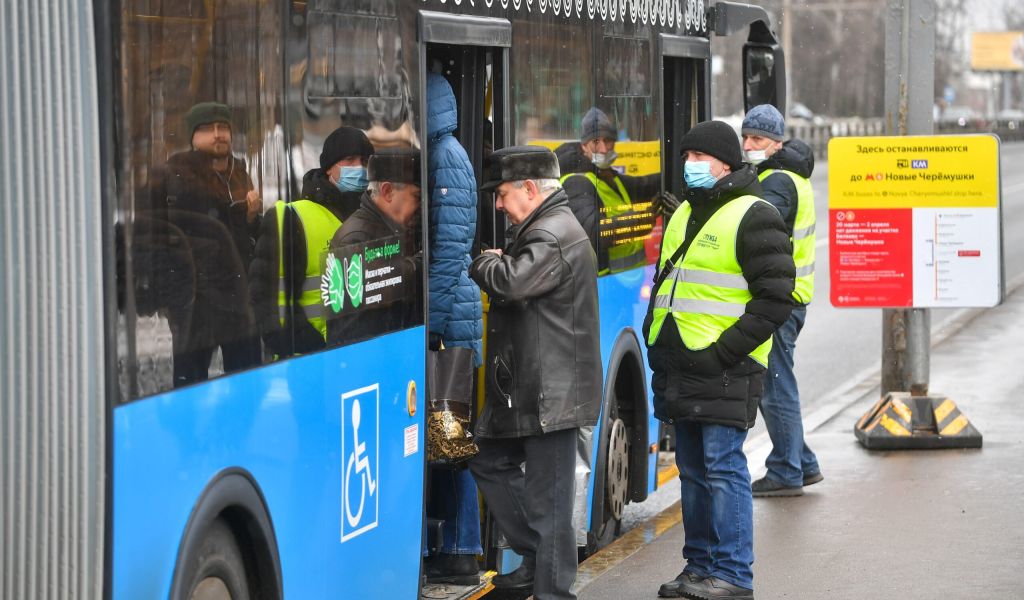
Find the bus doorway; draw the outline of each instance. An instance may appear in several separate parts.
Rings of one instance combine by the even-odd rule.
[[[683,189],[683,163],[678,145],[684,134],[697,123],[710,118],[710,45],[708,39],[660,34],[661,60],[661,129],[663,133],[661,153],[663,190],[680,197]],[[674,428],[659,421],[658,452],[656,471],[656,487],[661,487],[675,480],[678,476],[674,455]],[[668,226],[667,220],[662,219],[660,225],[662,232]],[[653,236],[659,242],[655,255],[659,254],[661,235]]]
[[[431,137],[439,123],[432,115],[439,107],[430,105],[437,97],[429,90],[428,79],[441,75],[450,86],[455,97],[456,127],[452,134],[466,152],[478,188],[482,177],[484,161],[494,149],[504,147],[507,139],[508,48],[511,42],[511,24],[505,19],[452,15],[422,11],[420,15],[420,85],[421,139],[425,154],[423,179],[428,182],[423,198],[431,230],[435,227],[433,204],[443,201],[434,188],[445,184],[431,177]],[[495,528],[487,518],[481,525],[480,513],[469,509],[460,489],[472,481],[467,471],[453,472],[428,466],[426,484],[428,536],[425,547],[430,551],[421,598],[437,597],[442,586],[447,598],[474,598],[489,587],[489,579],[498,563]],[[443,576],[445,565],[462,564],[466,557],[460,553],[454,562],[449,555],[455,542],[445,538],[445,530],[465,532],[469,526],[465,519],[475,520],[481,532],[479,541],[485,561],[477,566],[484,571],[479,577]],[[495,210],[490,194],[479,194],[474,188],[476,227],[469,253],[474,257],[484,248],[503,247],[506,226],[504,214]],[[474,422],[483,395],[477,392],[474,404]],[[457,528],[445,527],[444,518],[458,520]],[[459,211],[441,210],[436,217],[442,219]],[[474,390],[480,390],[477,375],[474,379]],[[435,250],[432,239],[428,248]],[[448,191],[442,187],[440,195]]]

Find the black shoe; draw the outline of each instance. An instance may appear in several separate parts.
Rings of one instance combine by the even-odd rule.
[[[431,560],[425,571],[427,583],[444,583],[463,586],[476,585],[480,583],[479,572],[475,556],[467,554],[447,554],[441,553]]]
[[[522,565],[513,572],[503,575],[496,575],[491,579],[491,583],[497,588],[504,590],[532,590],[534,580],[535,562],[524,559]]]
[[[754,497],[776,497],[799,496],[803,496],[803,486],[788,487],[768,479],[766,476],[753,482],[751,486],[752,492]]]
[[[754,598],[752,590],[734,585],[716,577],[709,577],[696,583],[684,582],[680,590],[683,597],[695,600],[714,600],[719,599],[750,600]]]
[[[820,471],[812,474],[804,474],[802,483],[805,487],[819,482],[825,479]]]
[[[680,589],[684,583],[697,584],[701,582],[704,578],[694,573],[690,572],[684,570],[677,578],[660,586],[658,593],[659,597],[672,598],[683,597]]]

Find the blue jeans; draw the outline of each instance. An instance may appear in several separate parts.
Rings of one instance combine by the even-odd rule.
[[[805,443],[798,387],[793,368],[795,343],[806,319],[806,307],[801,306],[793,310],[789,318],[774,334],[760,407],[773,447],[766,460],[767,476],[771,481],[792,487],[802,486],[803,476],[819,473],[820,469],[815,455]]]
[[[430,495],[427,512],[432,517],[444,520],[440,552],[448,554],[482,554],[480,534],[480,518],[476,484],[468,469],[433,468],[431,472]]]
[[[685,570],[703,577],[713,576],[747,589],[753,589],[753,506],[749,472],[743,446],[748,431],[723,425],[677,421],[675,425],[676,443],[676,462],[680,472],[682,509],[685,540],[682,554],[687,563]]]

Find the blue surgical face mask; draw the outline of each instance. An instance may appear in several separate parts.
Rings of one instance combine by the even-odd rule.
[[[368,184],[367,171],[365,167],[357,167],[343,166],[340,171],[339,178],[336,184],[337,188],[342,192],[361,192],[367,190]]]
[[[688,161],[684,163],[684,178],[688,187],[693,188],[701,188],[708,189],[714,186],[717,180],[711,173],[711,163],[707,161]]]

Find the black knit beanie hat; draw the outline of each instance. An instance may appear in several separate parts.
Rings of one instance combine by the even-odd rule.
[[[681,138],[680,149],[681,154],[688,150],[703,152],[710,155],[730,166],[733,171],[739,170],[743,166],[742,153],[737,134],[730,125],[721,121],[707,121],[696,124]]]
[[[365,164],[374,152],[374,147],[362,130],[353,127],[343,126],[335,130],[326,139],[320,157],[320,167],[326,170],[345,157],[354,156],[361,156]]]

